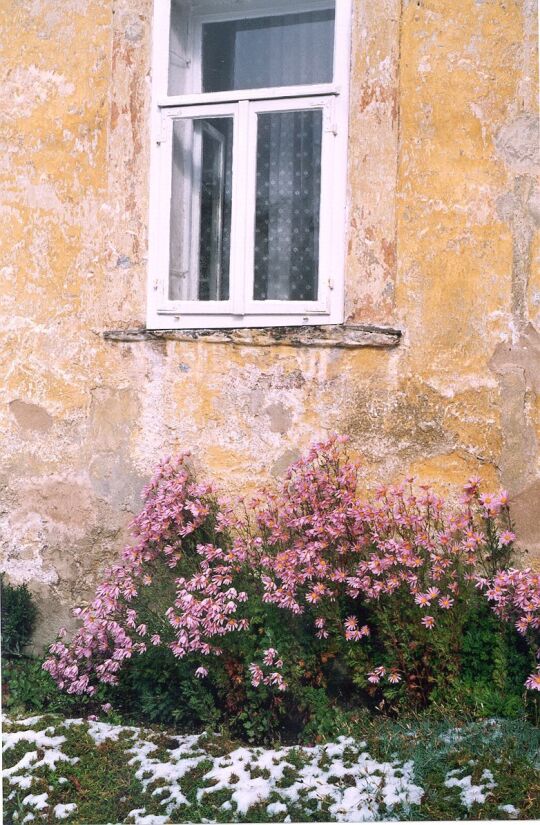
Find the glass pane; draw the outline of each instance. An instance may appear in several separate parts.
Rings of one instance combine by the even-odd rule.
[[[229,271],[231,214],[233,117],[176,120],[173,125],[173,150],[171,204],[169,297],[173,300],[227,300],[229,296]]]
[[[327,10],[211,23],[203,25],[203,92],[209,92],[239,89],[272,87],[329,82],[333,80],[334,9]]]
[[[188,23],[190,18],[191,4],[185,0],[172,0],[170,17],[169,53],[168,94],[173,95],[185,94],[190,91],[189,86],[191,71],[190,48]]]
[[[258,114],[254,281],[254,300],[316,300],[318,288],[319,224],[321,173],[322,110],[278,112]]]

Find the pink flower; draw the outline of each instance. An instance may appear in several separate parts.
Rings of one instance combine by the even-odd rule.
[[[258,686],[262,681],[264,677],[263,671],[259,666],[254,663],[249,665],[249,670],[251,674],[251,682],[254,687],[258,687]]]
[[[367,674],[368,681],[374,684],[378,684],[381,678],[386,675],[386,670],[383,666],[379,666],[371,672]]]
[[[443,595],[439,600],[438,604],[441,608],[446,609],[450,609],[454,603],[454,601],[451,597],[447,595]]]
[[[278,652],[273,648],[269,648],[264,651],[263,662],[267,665],[271,665],[274,663],[274,659]]]
[[[516,538],[516,536],[512,531],[506,530],[499,533],[499,545],[504,546],[508,545],[514,542]]]
[[[530,675],[527,679],[525,683],[525,687],[530,690],[535,690],[540,691],[540,672]]]
[[[208,674],[208,670],[204,667],[200,666],[202,667],[198,667],[195,671],[195,676],[200,679],[205,678]]]
[[[401,681],[401,677],[397,671],[391,671],[387,677],[389,682],[393,684],[397,684]]]
[[[112,709],[112,704],[107,702],[101,705],[101,708],[104,713],[109,714]]]
[[[435,619],[431,616],[428,615],[423,618],[422,618],[421,622],[426,628],[431,629],[434,627],[435,623]]]

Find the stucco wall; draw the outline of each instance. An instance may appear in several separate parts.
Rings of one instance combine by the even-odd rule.
[[[1,213],[3,429],[1,475],[4,566],[13,581],[30,581],[43,609],[39,640],[49,639],[74,603],[87,596],[98,572],[126,538],[126,526],[138,505],[140,489],[157,458],[178,449],[192,448],[197,465],[229,490],[282,471],[312,439],[332,430],[349,433],[364,459],[366,480],[392,479],[410,471],[444,488],[477,473],[490,485],[508,487],[520,538],[540,560],[540,310],[538,158],[536,4],[527,0],[356,0],[352,78],[347,285],[347,315],[350,322],[393,326],[404,334],[395,348],[263,347],[168,339],[124,341],[103,338],[104,331],[144,327],[148,196],[151,0],[4,0],[1,37],[7,62],[2,99]]]

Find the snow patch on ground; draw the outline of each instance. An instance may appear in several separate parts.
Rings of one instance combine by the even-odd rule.
[[[36,795],[28,794],[23,800],[23,805],[34,807],[38,811],[42,810],[46,808],[48,804],[48,793],[41,793],[43,794]]]
[[[39,768],[44,767],[55,770],[58,763],[62,762],[72,764],[79,760],[75,758],[70,758],[63,753],[60,747],[66,740],[64,736],[54,735],[54,726],[50,726],[42,730],[36,731],[30,729],[3,733],[3,738],[2,752],[5,753],[22,742],[35,746],[35,750],[27,750],[14,765],[3,770],[3,775],[10,783],[22,789],[27,789],[31,787],[33,779],[32,772]],[[43,717],[32,717],[36,723]]]
[[[510,804],[503,804],[499,806],[499,810],[507,814],[509,818],[517,818],[520,816],[520,812],[514,805]]]
[[[134,825],[165,825],[169,820],[169,816],[159,816],[150,814],[146,814],[145,808],[138,809],[135,809],[128,814],[127,819],[129,822],[133,821]]]
[[[303,806],[309,803],[312,810],[321,810],[325,800],[331,815],[339,821],[371,821],[398,806],[408,809],[412,804],[419,804],[423,795],[423,789],[413,783],[413,763],[377,762],[367,753],[358,751],[365,744],[346,737],[340,737],[336,743],[300,749],[291,747],[274,750],[240,748],[215,760],[214,766],[202,779],[203,783],[213,782],[212,786],[200,788],[197,793],[198,799],[221,790],[228,790],[239,814],[245,815],[254,805],[268,801],[272,806],[271,796],[278,796],[282,805],[299,803]],[[298,767],[299,758],[303,766]]]
[[[12,789],[6,798],[22,797],[21,809],[13,814],[19,824],[45,818],[50,822],[66,821],[77,809],[77,799],[72,788],[60,797],[64,804],[55,804],[46,793],[31,793],[44,787],[32,787],[36,769],[42,767],[55,774],[55,786],[67,784],[65,767],[80,760],[63,754],[66,728],[79,725],[88,733],[97,748],[105,741],[119,742],[119,752],[146,793],[147,807],[134,808],[124,821],[137,825],[160,825],[189,818],[190,799],[222,811],[233,817],[255,816],[254,806],[261,806],[260,811],[288,822],[303,812],[344,822],[362,822],[406,816],[411,807],[421,804],[425,792],[415,781],[413,762],[379,761],[370,756],[365,742],[341,736],[335,742],[308,747],[284,747],[273,749],[240,747],[226,754],[219,735],[165,735],[151,730],[80,719],[60,720],[39,730],[32,730],[32,725],[47,724],[50,718],[37,716],[14,722],[5,719],[3,749],[7,758],[10,751],[24,743],[29,748],[22,756],[11,754],[17,763],[3,771]],[[474,759],[469,765],[447,772],[443,786],[456,789],[465,808],[483,804],[496,786],[493,774],[487,768],[473,784]],[[519,818],[520,811],[512,805],[499,805],[499,810],[510,818]],[[453,729],[444,735],[448,744],[461,740],[459,729]],[[186,783],[185,779],[195,768],[199,772]]]
[[[149,785],[157,781],[162,780],[161,786],[153,791],[153,795],[166,794],[160,801],[166,806],[167,813],[182,804],[187,805],[188,801],[180,788],[180,782],[185,775],[203,761],[209,758],[205,751],[199,747],[200,736],[193,735],[189,736],[174,736],[169,738],[178,743],[178,747],[168,750],[168,760],[164,762],[151,754],[158,750],[157,744],[140,739],[126,752],[132,755],[129,764],[138,766],[134,776],[141,781],[145,792]]]
[[[489,770],[485,769],[480,778],[480,784],[473,784],[471,775],[467,775],[460,778],[458,776],[464,769],[460,768],[451,771],[446,774],[444,785],[449,788],[456,787],[460,789],[460,799],[462,804],[469,809],[475,802],[481,804],[485,802],[490,790],[496,787],[493,775]]]
[[[67,817],[77,809],[77,805],[74,803],[68,803],[64,804],[56,804],[53,810],[54,816],[58,819],[64,819]]]
[[[97,745],[99,745],[108,740],[113,741],[118,741],[121,735],[127,732],[134,736],[140,733],[140,729],[135,727],[114,725],[97,721],[93,721],[88,724],[88,733]]]

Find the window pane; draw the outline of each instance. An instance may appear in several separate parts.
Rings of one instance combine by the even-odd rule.
[[[229,271],[232,181],[232,149],[233,117],[202,119],[179,119],[173,123],[173,158],[172,171],[169,297],[173,300],[227,300],[229,296]]]
[[[334,9],[327,10],[211,23],[203,25],[203,92],[209,92],[239,89],[287,86],[292,85],[331,82],[333,75]]]
[[[254,300],[316,300],[318,287],[319,225],[321,170],[322,114],[321,110],[261,113],[258,118],[254,276]]]
[[[173,95],[186,94],[189,90],[189,86],[191,69],[189,32],[188,25],[190,17],[190,3],[183,0],[171,0],[169,48],[168,94]]]

